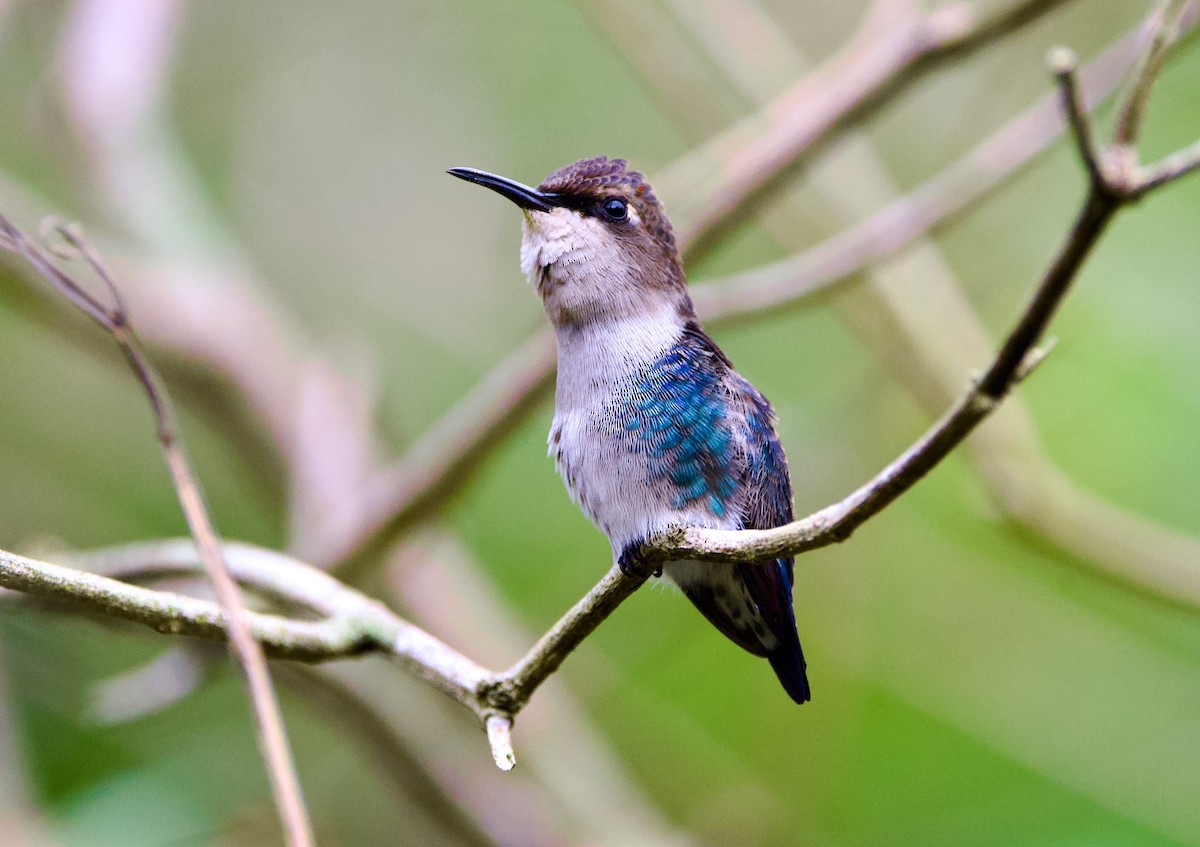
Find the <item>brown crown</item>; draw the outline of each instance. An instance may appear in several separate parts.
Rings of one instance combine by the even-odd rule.
[[[635,207],[648,233],[667,251],[674,257],[676,248],[672,227],[651,187],[640,172],[628,169],[626,160],[598,156],[573,163],[551,173],[538,187],[539,191],[588,200],[597,200],[612,196],[620,196]]]

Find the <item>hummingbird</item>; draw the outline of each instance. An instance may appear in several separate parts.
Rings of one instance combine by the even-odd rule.
[[[472,168],[451,168],[449,174],[501,193],[524,211],[519,263],[535,288],[555,331],[558,363],[554,417],[548,440],[549,450],[573,500],[609,540],[615,561],[627,575],[640,570],[640,546],[652,535],[675,526],[733,529],[766,529],[786,524],[794,518],[788,465],[774,427],[774,411],[764,396],[735,370],[729,358],[702,329],[693,305],[671,225],[647,180],[623,160],[601,156],[582,160],[552,172],[537,188]],[[767,658],[786,692],[798,704],[812,696],[794,618],[792,557],[765,563],[717,564],[686,560],[665,562],[657,574],[669,579],[721,633],[752,654]]]

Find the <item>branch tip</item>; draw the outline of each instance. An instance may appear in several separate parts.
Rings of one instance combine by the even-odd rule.
[[[1074,74],[1078,67],[1078,58],[1076,53],[1069,47],[1062,45],[1057,45],[1048,51],[1046,57],[1046,65],[1048,70],[1057,77]]]
[[[1086,99],[1083,93],[1078,73],[1078,61],[1074,52],[1066,47],[1060,46],[1052,49],[1047,56],[1047,64],[1054,75],[1061,95],[1062,107],[1070,127],[1077,151],[1086,169],[1091,183],[1098,190],[1105,193],[1113,193],[1113,188],[1106,176],[1106,171],[1102,161],[1102,154],[1095,143],[1091,120],[1086,109]]]
[[[501,771],[508,772],[515,768],[516,760],[511,738],[512,719],[509,715],[491,714],[485,719],[485,727],[494,762]]]
[[[1042,345],[1033,347],[1026,355],[1014,376],[1014,384],[1022,382],[1036,370],[1046,359],[1058,344],[1058,338],[1054,336],[1047,339]]]

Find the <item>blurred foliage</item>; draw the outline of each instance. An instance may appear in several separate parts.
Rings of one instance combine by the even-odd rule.
[[[1193,614],[1118,585],[999,517],[966,461],[956,456],[850,542],[798,561],[796,607],[816,698],[801,710],[788,703],[768,669],[724,641],[670,591],[640,591],[560,672],[627,767],[638,791],[682,829],[707,844],[1200,845],[1200,625]],[[544,320],[517,267],[518,218],[509,207],[444,176],[447,165],[479,166],[535,183],[552,168],[589,154],[623,155],[652,175],[687,149],[623,55],[575,4],[411,0],[341,4],[201,2],[183,7],[166,85],[166,125],[176,132],[217,221],[308,334],[307,343],[346,370],[378,381],[383,426],[399,452]],[[62,845],[256,844],[274,840],[272,814],[240,690],[223,669],[181,703],[120,727],[90,724],[86,704],[96,682],[151,660],[164,640],[123,626],[6,606],[0,624],[9,698],[30,792]],[[1191,179],[1123,215],[1101,245],[1053,329],[1061,344],[1024,391],[1049,456],[1081,486],[1185,533],[1200,534],[1200,285],[1200,179]],[[153,440],[150,417],[119,359],[85,324],[37,297],[9,261],[0,268],[0,504],[0,547],[15,550],[49,537],[80,547],[180,534],[184,528]],[[909,443],[929,420],[823,303],[716,334],[733,360],[775,403],[802,513],[841,497]],[[607,565],[608,545],[571,504],[545,455],[546,405],[483,464],[450,511],[453,527],[531,633],[542,630],[591,585]],[[1136,22],[1146,3],[1077,0],[1061,12],[902,97],[864,130],[902,186],[915,186],[1049,88],[1040,56],[1061,41],[1090,56]],[[88,226],[121,228],[105,190],[86,174],[84,144],[63,116],[61,32],[73,4],[31,0],[0,5],[0,172]],[[1079,165],[1063,144],[936,238],[988,330],[1000,334],[1068,226],[1083,190]],[[295,689],[284,706],[322,844],[457,843],[438,816],[388,779],[360,737]],[[231,440],[254,424],[226,425],[231,406],[174,362],[186,433],[223,534],[278,547],[286,541],[285,498]],[[1176,54],[1151,102],[1147,160],[1200,137],[1200,43],[1193,39]],[[815,61],[852,34],[861,5],[772,1],[764,4]],[[780,255],[750,226],[692,271],[693,281]],[[507,777],[476,769],[438,779],[478,797]],[[826,234],[815,227],[796,236],[796,249]],[[515,812],[558,819],[555,809]]]

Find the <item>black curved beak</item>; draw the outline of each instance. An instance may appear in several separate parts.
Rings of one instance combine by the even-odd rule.
[[[455,167],[448,169],[448,173],[459,178],[488,188],[504,196],[522,208],[546,213],[556,206],[560,205],[558,196],[550,193],[544,193],[523,184],[507,178],[472,168]]]

